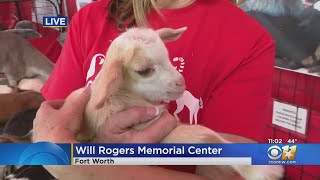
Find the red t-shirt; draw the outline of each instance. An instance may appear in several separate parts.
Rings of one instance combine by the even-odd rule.
[[[152,28],[157,29],[164,27],[178,28],[187,26],[188,30],[176,41],[166,43],[172,63],[182,74],[186,80],[187,90],[179,101],[179,103],[171,102],[169,108],[171,113],[176,112],[182,122],[195,124],[197,117],[197,122],[216,131],[240,135],[262,142],[267,142],[265,132],[266,124],[271,118],[270,106],[272,77],[274,61],[274,42],[269,34],[258,23],[243,12],[228,0],[198,0],[185,8],[175,9],[162,9],[163,19],[154,10],[149,14],[148,19]],[[107,50],[112,40],[116,38],[120,33],[115,27],[114,22],[107,19],[108,13],[106,9],[107,1],[98,1],[84,7],[73,17],[63,49],[52,74],[42,90],[44,97],[48,100],[66,98],[72,91],[82,87],[94,79],[101,67]]]

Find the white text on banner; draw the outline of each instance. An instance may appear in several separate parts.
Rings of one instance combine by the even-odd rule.
[[[110,158],[102,157],[78,157],[73,159],[73,165],[251,165],[252,161],[251,157],[214,157],[199,157],[197,158],[191,157],[167,158],[163,157],[160,158],[156,157],[114,157]]]

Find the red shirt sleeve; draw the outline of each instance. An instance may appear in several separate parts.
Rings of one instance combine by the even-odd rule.
[[[270,121],[271,117],[271,93],[272,77],[274,62],[275,49],[274,42],[268,33],[263,33],[262,37],[258,38],[257,41],[246,57],[242,60],[239,66],[228,76],[224,80],[220,85],[211,92],[209,99],[204,106],[202,119],[203,125],[219,132],[233,134],[249,138],[261,142],[266,142],[265,132],[266,128],[266,123]]]
[[[71,92],[84,86],[85,84],[85,77],[83,69],[83,56],[81,48],[79,44],[79,30],[81,29],[79,26],[79,19],[76,14],[72,19],[72,20],[68,29],[68,33],[61,53],[57,62],[55,65],[54,69],[45,85],[41,90],[42,94],[46,100],[59,99],[65,99]]]

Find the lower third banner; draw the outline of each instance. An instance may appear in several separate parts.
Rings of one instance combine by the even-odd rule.
[[[0,144],[0,153],[1,151],[0,162],[1,165],[320,165],[320,144],[55,144],[47,142],[42,142],[31,144]]]
[[[72,162],[73,165],[320,165],[320,156],[316,154],[320,152],[320,144],[74,144]]]

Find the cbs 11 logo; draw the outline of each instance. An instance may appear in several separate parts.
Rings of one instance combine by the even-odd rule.
[[[274,145],[268,149],[267,153],[270,159],[274,160],[278,160],[281,156],[281,160],[291,160],[291,161],[295,159],[296,152],[297,146],[295,145],[290,146],[288,145],[281,147],[283,148],[278,147],[280,146]]]

